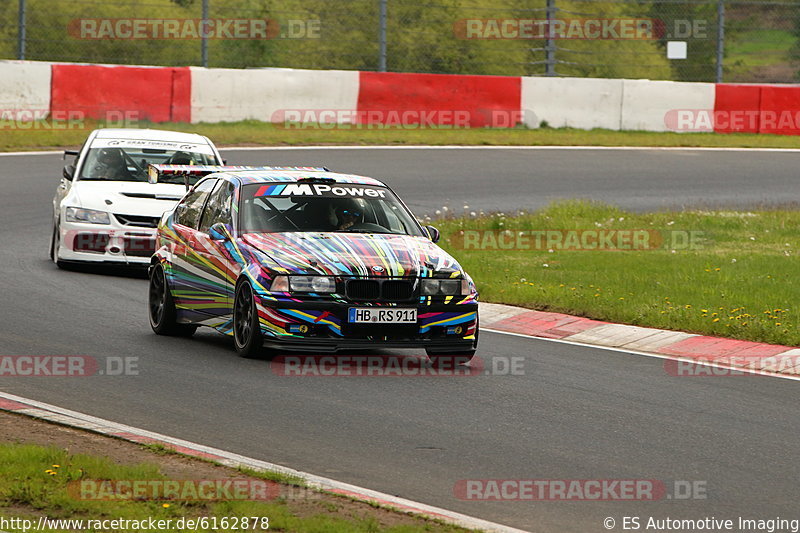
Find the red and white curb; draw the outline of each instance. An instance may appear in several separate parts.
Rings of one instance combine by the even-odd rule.
[[[125,425],[0,391],[0,410],[21,414],[63,425],[142,444],[160,444],[186,455],[212,460],[232,468],[247,467],[255,470],[275,472],[301,478],[311,488],[393,508],[406,513],[425,516],[467,528],[500,533],[526,533],[525,531],[387,494],[300,471],[264,461],[168,436]]]
[[[569,343],[604,347],[621,351],[657,356],[662,358],[696,362],[705,365],[745,369],[761,375],[792,378],[800,377],[800,349],[788,346],[767,344],[666,330],[611,323],[558,313],[536,311],[502,304],[480,303],[481,329],[505,333],[563,341]]]

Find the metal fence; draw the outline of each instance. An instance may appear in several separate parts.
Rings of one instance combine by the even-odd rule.
[[[793,82],[800,80],[800,1],[669,0],[433,0],[247,0],[0,0],[0,58],[57,61],[160,65],[200,65],[241,68],[277,67],[374,70],[443,73],[669,79],[690,81]],[[685,58],[667,58],[667,48],[679,54],[685,42]]]

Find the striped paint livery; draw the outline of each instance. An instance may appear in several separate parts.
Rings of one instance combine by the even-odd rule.
[[[311,333],[334,340],[347,338],[347,306],[381,306],[418,307],[418,335],[430,335],[434,330],[457,329],[461,341],[475,338],[477,323],[477,292],[469,277],[452,257],[425,237],[389,234],[316,232],[258,233],[228,234],[225,240],[215,240],[197,230],[176,223],[172,213],[163,219],[158,231],[158,248],[154,258],[164,266],[180,322],[209,326],[226,335],[232,335],[233,326],[232,309],[237,284],[247,280],[254,290],[261,329],[267,339],[302,339]],[[398,279],[417,284],[419,278],[441,277],[443,273],[448,277],[469,279],[470,295],[440,298],[417,296],[410,302],[352,301],[343,294],[293,294],[269,290],[277,275],[315,275],[334,276],[340,288],[349,279]],[[236,218],[240,187],[246,184],[263,183],[265,187],[280,187],[282,182],[297,181],[302,172],[270,171],[266,180],[263,172],[249,171],[213,175],[234,184],[232,215]],[[334,174],[336,182],[383,186],[375,179]]]

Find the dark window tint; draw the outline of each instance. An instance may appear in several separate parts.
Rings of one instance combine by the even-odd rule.
[[[217,181],[216,179],[207,179],[198,183],[189,195],[184,198],[176,208],[175,222],[182,225],[196,229],[202,211],[205,203],[210,193]]]
[[[208,233],[209,228],[213,225],[220,222],[226,224],[231,225],[231,198],[234,188],[233,184],[224,180],[219,180],[218,185],[211,194],[207,203],[200,225],[199,230],[204,233]]]

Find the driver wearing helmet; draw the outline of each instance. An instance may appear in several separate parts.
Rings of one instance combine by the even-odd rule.
[[[335,212],[338,230],[345,230],[350,228],[361,221],[364,211],[357,199],[347,199],[345,200],[340,200],[335,206]]]
[[[114,180],[119,179],[129,179],[132,177],[127,167],[124,156],[120,148],[103,148],[98,151],[97,164],[94,169],[94,178]]]

